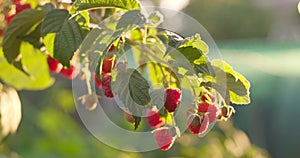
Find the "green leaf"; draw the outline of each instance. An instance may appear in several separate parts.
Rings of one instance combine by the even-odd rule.
[[[156,26],[159,26],[163,21],[163,16],[160,12],[156,11],[152,13],[151,13],[149,17],[148,16],[148,20],[152,25]]]
[[[75,20],[76,19],[71,19],[63,25],[60,31],[56,34],[54,46],[54,58],[56,59],[65,66],[69,66],[70,63],[69,63],[73,56],[76,50],[78,49],[87,33],[87,30],[83,29],[82,28]]]
[[[33,31],[21,38],[25,41],[28,42],[32,45],[37,49],[40,49],[42,46],[43,45],[40,40],[41,34],[41,25],[39,24]]]
[[[0,78],[4,83],[13,87],[17,89],[18,90],[41,90],[47,88],[53,84],[54,83],[54,79],[50,76],[47,61],[47,57],[44,53],[43,55],[39,50],[33,48],[33,46],[25,42],[24,41],[21,45],[21,54],[23,57],[23,63],[27,68],[29,74],[30,72],[30,76],[26,75],[13,66],[8,63],[7,60],[5,60],[3,52],[1,48],[0,49]]]
[[[146,106],[145,105],[150,101],[150,97],[149,92],[147,94],[146,91],[150,89],[148,83],[146,83],[144,78],[137,72],[134,71],[137,71],[133,69],[129,69],[125,72],[119,72],[116,76],[116,77],[113,76],[112,84],[111,88],[114,93],[119,100],[123,103],[125,108],[127,108],[130,113],[135,116],[143,116],[146,110]],[[137,87],[135,86],[138,85],[142,87],[143,88]]]
[[[230,96],[230,100],[232,103],[239,104],[249,104],[250,102],[250,91],[249,93],[250,88],[250,84],[249,82],[244,76],[237,72],[233,70],[231,66],[225,62],[220,60],[213,60],[212,63],[213,66],[216,74],[216,79],[217,83],[222,85],[226,84],[226,87],[229,92]]]
[[[202,55],[203,54],[196,49],[191,46],[187,46],[189,47],[182,47],[178,48],[178,51],[182,53],[181,54],[185,55],[184,56],[191,64],[194,63],[195,60],[199,59]]]
[[[132,98],[137,104],[145,106],[143,105],[147,105],[150,100],[149,89],[150,87],[147,81],[138,71],[134,70],[131,75],[129,81],[129,88],[130,94]]]
[[[208,45],[203,41],[202,40],[200,36],[200,34],[197,34],[195,35],[185,39],[184,40],[180,42],[180,44],[178,48],[187,47],[191,46],[192,47],[197,49],[203,53],[207,53],[209,48],[208,49]]]
[[[141,12],[140,10],[130,10],[123,14],[118,23],[116,27],[116,33],[114,34],[115,38],[116,36],[120,36],[123,32],[124,33],[128,32],[138,27],[142,27],[146,22],[146,18],[144,16]]]
[[[194,61],[194,67],[195,71],[197,74],[202,73],[200,74],[205,74],[215,77],[215,73],[212,66],[210,61],[209,60],[207,56],[204,55],[202,56],[198,59]]]
[[[135,120],[134,127],[135,131],[139,126],[141,121],[141,117],[135,116],[133,116]]]
[[[77,10],[77,11],[89,9],[103,7],[107,7],[111,8],[115,7],[130,10],[135,9],[139,9],[141,8],[139,3],[138,0],[77,0],[74,2],[74,6],[73,10]]]
[[[17,15],[11,22],[8,26],[6,30],[4,38],[2,43],[4,55],[8,62],[8,63],[12,64],[18,69],[22,71],[27,74],[26,68],[22,65],[22,56],[20,56],[20,47],[22,39],[19,37],[24,37],[30,30],[31,28],[40,22],[44,17],[46,13],[47,12],[31,9],[27,9]]]
[[[78,49],[89,30],[88,28],[89,18],[87,12],[82,12],[76,15],[69,19],[69,13],[65,10],[60,9],[56,9],[49,12],[46,17],[42,25],[42,35],[44,39],[46,47],[50,55],[53,54],[54,58],[56,59],[65,66],[70,66],[70,61],[73,56],[75,51]],[[52,45],[54,41],[54,46]]]
[[[42,37],[45,37],[47,34],[52,33],[56,33],[60,31],[63,25],[69,16],[69,14],[67,10],[61,9],[54,9],[47,13],[47,14],[43,22],[41,28],[42,26],[41,33]]]
[[[164,105],[164,101],[165,93],[164,89],[157,89],[153,90],[150,92],[151,104],[154,105],[159,109]]]

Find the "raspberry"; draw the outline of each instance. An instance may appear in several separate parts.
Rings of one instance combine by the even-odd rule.
[[[217,110],[216,106],[211,105],[208,109],[208,114],[207,114],[209,118],[209,124],[211,124],[217,119],[217,115],[218,109]]]
[[[130,123],[134,124],[135,122],[135,118],[133,117],[134,116],[127,112],[124,112],[124,117],[126,120],[127,121]]]
[[[204,92],[205,93],[202,93],[201,97],[201,101],[203,102],[207,102],[210,98],[210,100],[212,103],[215,102],[215,97],[208,93]],[[209,98],[209,99],[208,100],[208,98]]]
[[[115,49],[114,45],[111,45],[108,51],[109,52],[110,52],[114,51],[114,47]]]
[[[115,58],[117,56],[113,55],[108,55],[104,58],[102,66],[102,75],[104,75],[110,73],[111,73],[112,69],[115,67],[116,63]]]
[[[30,4],[22,4],[25,2],[16,2],[15,5],[11,5],[11,8],[9,9],[13,10],[8,13],[5,13],[5,18],[7,26],[15,16],[19,13],[26,9],[30,9],[31,8]]]
[[[72,64],[70,68],[63,68],[60,72],[60,74],[64,77],[68,79],[74,79],[77,75],[75,68]]]
[[[157,111],[151,110],[147,110],[146,113],[146,119],[149,126],[149,127],[153,128],[157,128],[163,125],[165,123],[161,120],[160,116]]]
[[[198,104],[198,112],[204,113],[207,112],[210,105],[209,103],[205,102]]]
[[[102,85],[96,74],[97,73],[93,73],[94,80],[98,88],[102,88]]]
[[[188,127],[191,133],[199,135],[200,134],[202,134],[206,132],[208,128],[209,123],[209,119],[208,115],[203,115],[202,120],[201,120],[200,116],[196,114],[193,114],[189,116],[188,121]]]
[[[30,9],[31,8],[30,4],[16,4],[16,14],[17,14],[27,9]]]
[[[12,14],[14,15],[5,16],[6,24],[8,25],[11,21],[16,15],[17,14]]]
[[[198,112],[208,116],[209,118],[209,124],[213,123],[217,118],[217,111],[218,111],[216,107],[215,106],[205,102],[198,104]]]
[[[181,91],[180,89],[176,89],[168,88],[165,92],[166,94],[164,106],[165,108],[168,112],[174,112],[176,109],[181,99]]]
[[[104,75],[106,76],[102,76],[102,86],[104,93],[105,96],[109,98],[113,98],[114,97],[111,89],[111,76],[109,75]]]
[[[62,70],[63,66],[61,63],[60,63],[55,59],[49,56],[48,55],[47,60],[48,66],[50,71],[53,73],[58,73]]]
[[[175,140],[175,137],[172,137],[170,134],[170,129],[167,127],[162,127],[164,128],[160,128],[153,131],[155,138],[157,146],[162,150],[166,151],[166,150],[170,149],[173,144]]]

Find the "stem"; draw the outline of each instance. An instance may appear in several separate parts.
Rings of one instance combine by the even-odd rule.
[[[147,29],[148,31],[147,26],[145,26],[144,30],[143,43],[146,44],[147,40]]]
[[[121,49],[121,50],[124,57],[124,60],[127,64],[127,59],[126,54],[123,46]]]
[[[127,38],[126,37],[126,42],[127,42],[131,45],[137,45],[145,49],[146,53],[147,53],[156,60],[160,63],[162,63],[168,65],[168,63],[164,61],[157,57],[153,51],[147,47],[142,44],[139,43],[134,41]]]
[[[157,63],[161,71],[163,76],[163,80],[164,84],[167,83],[166,76],[164,72],[161,64],[159,63]]]
[[[85,79],[87,87],[88,93],[88,94],[92,94],[92,91],[90,81],[90,77],[92,76],[87,77],[87,72],[86,75],[86,79]]]
[[[197,96],[195,88],[192,84],[192,83],[188,78],[188,81],[193,91],[193,94],[196,98]]]
[[[175,127],[176,127],[176,124],[175,119],[173,113],[171,113],[172,121],[172,126]]]

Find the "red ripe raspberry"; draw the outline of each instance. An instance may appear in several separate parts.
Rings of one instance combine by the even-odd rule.
[[[166,94],[164,106],[167,111],[170,112],[174,112],[176,109],[181,99],[181,91],[180,89],[176,89],[168,88],[165,92]]]
[[[104,75],[106,76],[102,76],[102,86],[104,93],[105,96],[107,97],[112,98],[114,97],[111,89],[111,76],[109,75]]]
[[[203,94],[202,92],[201,99],[202,102],[207,102],[209,99],[208,98],[209,96],[210,100],[213,104],[215,101],[215,97],[208,93],[204,92]]]
[[[70,68],[63,68],[60,73],[62,76],[68,79],[74,79],[78,74],[77,75],[76,70],[74,66],[72,64]]]
[[[30,9],[31,8],[30,4],[16,4],[16,14],[17,14],[27,9]]]
[[[216,106],[211,105],[208,109],[208,114],[207,114],[209,118],[209,124],[211,124],[216,121],[217,117],[218,108],[217,110]]]
[[[108,55],[104,58],[102,66],[102,75],[104,75],[110,73],[111,73],[112,69],[114,68],[116,63],[115,58],[117,56],[113,55]]]
[[[151,110],[147,110],[146,113],[146,119],[149,126],[149,127],[153,128],[157,128],[163,125],[164,123],[160,117],[160,116],[157,111]]]
[[[198,112],[204,113],[207,112],[210,105],[209,103],[205,102],[198,104]]]
[[[115,48],[113,44],[112,44],[109,49],[108,52],[110,52],[114,51]]]
[[[93,73],[94,80],[98,88],[102,88],[102,85],[96,74],[97,73]]]
[[[208,115],[203,115],[202,120],[199,115],[195,114],[193,114],[188,117],[188,127],[191,133],[199,135],[200,134],[202,134],[206,132],[208,128],[209,123],[209,119]]]
[[[61,63],[60,63],[55,59],[49,56],[48,55],[47,60],[48,66],[50,71],[53,73],[58,73],[62,70],[63,66]]]
[[[216,107],[215,106],[205,102],[198,104],[198,112],[208,116],[209,118],[209,124],[213,123],[217,118],[217,111],[218,111]]]
[[[8,25],[11,21],[16,15],[17,14],[12,14],[14,15],[5,16],[6,24]]]
[[[174,142],[175,141],[175,137],[172,137],[170,133],[170,129],[167,127],[162,127],[164,128],[160,128],[153,131],[155,138],[157,146],[162,150],[166,151],[166,150],[170,149]]]

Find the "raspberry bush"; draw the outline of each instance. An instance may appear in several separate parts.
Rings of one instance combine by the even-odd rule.
[[[100,105],[98,100],[105,97],[123,102],[124,118],[137,129],[141,123],[146,123],[152,132],[157,145],[162,150],[168,150],[185,129],[178,124],[177,114],[181,111],[186,114],[184,124],[191,133],[203,137],[211,128],[215,122],[229,119],[235,111],[231,104],[250,104],[250,98],[249,94],[250,84],[247,79],[237,72],[226,62],[218,59],[211,60],[207,53],[211,53],[207,44],[201,38],[200,34],[196,34],[190,37],[183,37],[175,32],[169,31],[160,27],[163,22],[163,16],[158,12],[153,12],[147,16],[142,13],[140,3],[136,0],[109,1],[105,0],[76,0],[71,4],[58,5],[51,2],[31,9],[29,4],[21,4],[17,1],[12,5],[19,6],[20,10],[6,15],[7,25],[2,43],[2,54],[7,61],[0,63],[10,70],[10,76],[2,72],[0,78],[4,83],[18,90],[37,90],[44,89],[52,85],[54,81],[49,72],[58,73],[70,80],[75,79],[85,81],[87,93],[78,98],[83,106],[90,111],[94,110]],[[187,94],[194,98],[188,103],[182,101]]]

